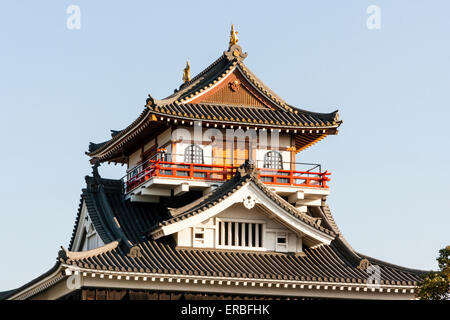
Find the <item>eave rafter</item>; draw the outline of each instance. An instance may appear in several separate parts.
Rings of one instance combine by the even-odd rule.
[[[306,296],[320,296],[319,293],[322,292],[328,295],[336,293],[336,297],[344,297],[349,294],[353,294],[358,295],[362,298],[375,299],[380,299],[381,296],[372,294],[396,295],[400,300],[403,295],[410,296],[416,292],[417,287],[413,285],[396,285],[384,284],[375,286],[365,283],[352,283],[345,280],[341,282],[327,281],[314,281],[303,279],[296,280],[276,279],[262,279],[235,277],[219,276],[206,276],[175,274],[113,271],[84,268],[79,268],[75,270],[73,266],[64,264],[65,274],[69,276],[76,272],[81,276],[85,277],[88,283],[91,278],[93,283],[103,283],[103,286],[110,287],[122,287],[125,280],[127,288],[147,289],[154,289],[160,285],[164,286],[173,285],[174,289],[184,285],[188,285],[187,292],[191,291],[201,291],[208,292],[212,290],[213,286],[220,286],[221,292],[233,292],[235,288],[239,288],[240,292],[245,292],[247,288],[257,292],[261,290],[277,290],[279,294],[283,295]]]

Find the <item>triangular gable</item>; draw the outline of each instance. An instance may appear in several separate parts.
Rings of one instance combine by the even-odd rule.
[[[165,105],[173,103],[177,104],[181,103],[183,104],[192,103],[196,104],[203,103],[212,103],[244,106],[263,107],[278,110],[293,112],[295,110],[290,106],[253,74],[243,62],[247,54],[242,52],[242,48],[238,45],[232,45],[221,57],[191,80],[183,85],[172,95],[162,100],[156,100],[150,97],[147,102],[147,106],[158,105]]]
[[[82,251],[94,249],[100,247],[104,245],[103,241],[95,228],[95,226],[90,217],[85,201],[83,200],[80,208],[79,217],[77,220],[77,224],[75,228],[75,232],[73,240],[70,247],[70,251]]]
[[[203,103],[208,104],[218,104],[233,105],[255,107],[275,109],[279,108],[274,104],[275,103],[259,92],[257,88],[244,76],[239,67],[235,67],[232,72],[228,73],[222,80],[208,90],[197,95],[192,99],[188,100],[187,103],[195,103],[199,104]]]
[[[298,133],[296,140],[297,151],[301,151],[326,136],[332,134],[337,134],[337,129],[341,123],[339,119],[337,110],[331,113],[317,113],[297,108],[287,103],[259,79],[243,62],[247,55],[238,44],[234,44],[222,56],[190,80],[184,83],[169,96],[161,100],[155,99],[150,95],[146,102],[146,108],[132,124],[119,132],[113,132],[112,139],[102,143],[90,145],[88,154],[91,158],[92,163],[108,161],[120,163],[126,162],[126,155],[134,145],[134,141],[151,133],[171,123],[186,122],[191,124],[200,119],[208,121],[207,126],[211,124],[225,126],[241,125],[281,129]]]
[[[174,217],[170,219],[151,232],[152,237],[155,239],[175,233],[187,228],[195,226],[217,215],[237,203],[241,203],[250,210],[256,205],[271,218],[276,220],[290,229],[306,236],[319,244],[329,244],[334,238],[334,233],[320,226],[315,219],[299,212],[296,208],[271,191],[262,184],[258,182],[253,174],[248,174],[237,180],[236,183],[231,183],[224,188],[220,188],[213,193],[218,193],[218,197],[212,194],[209,200],[197,201],[190,209],[188,205],[184,213],[177,209],[174,213]]]

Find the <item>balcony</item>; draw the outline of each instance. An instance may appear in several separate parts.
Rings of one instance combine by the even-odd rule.
[[[214,187],[232,178],[236,173],[238,165],[215,164],[217,159],[204,159],[207,164],[168,161],[172,159],[180,159],[181,155],[169,154],[158,154],[153,158],[129,170],[123,178],[124,193],[128,198],[134,196],[135,201],[144,200],[144,196],[150,196],[154,197],[176,195],[192,190],[203,190]],[[255,161],[256,166],[259,170],[259,180],[267,185],[281,196],[289,196],[297,192],[301,189],[307,194],[322,196],[329,194],[328,183],[330,172],[322,172],[320,164],[282,162],[279,166],[286,169],[267,168],[263,161]]]

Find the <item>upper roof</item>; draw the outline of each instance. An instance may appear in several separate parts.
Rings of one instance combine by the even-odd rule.
[[[112,138],[102,143],[90,144],[88,155],[99,161],[109,160],[118,156],[114,152],[141,134],[146,134],[153,127],[170,122],[180,124],[191,125],[196,121],[201,121],[208,124],[225,127],[238,126],[253,128],[275,128],[312,136],[304,144],[310,143],[326,135],[337,133],[337,129],[341,123],[337,110],[330,113],[317,113],[294,107],[283,100],[250,71],[248,67],[243,62],[247,55],[238,44],[234,44],[215,61],[193,78],[184,83],[169,96],[160,100],[154,98],[150,95],[146,102],[145,109],[135,121],[122,131],[112,131]]]

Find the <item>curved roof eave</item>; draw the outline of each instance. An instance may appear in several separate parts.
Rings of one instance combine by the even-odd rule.
[[[114,147],[139,128],[148,117],[152,115],[158,115],[170,118],[182,119],[190,121],[203,120],[233,125],[242,122],[236,121],[237,122],[214,119],[203,119],[200,117],[185,117],[170,113],[161,112],[158,107],[172,106],[174,109],[179,105],[188,104],[183,102],[192,100],[198,95],[215,84],[233,70],[237,68],[240,72],[252,85],[255,89],[280,108],[280,114],[286,112],[296,116],[303,117],[307,122],[281,123],[274,123],[264,124],[251,122],[247,123],[242,123],[242,125],[276,128],[301,129],[320,129],[329,128],[336,129],[343,121],[339,121],[338,110],[328,113],[319,113],[301,109],[288,104],[275,93],[257,77],[254,74],[243,62],[247,54],[244,54],[240,46],[234,45],[227,51],[206,68],[188,82],[182,85],[171,95],[161,100],[154,99],[150,94],[146,102],[146,107],[135,121],[122,131],[114,131],[111,140],[96,144],[90,143],[90,149],[86,154],[94,159],[102,157],[107,151],[111,151]],[[323,121],[323,125],[319,123]]]

